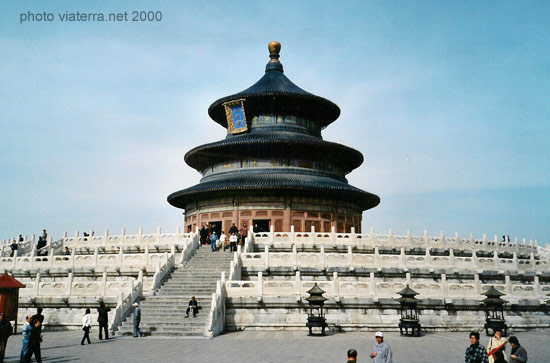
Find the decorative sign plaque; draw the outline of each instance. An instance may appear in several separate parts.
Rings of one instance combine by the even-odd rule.
[[[248,130],[244,106],[244,99],[232,100],[234,101],[225,102],[223,105],[225,109],[228,129],[231,134],[236,134],[244,132]]]

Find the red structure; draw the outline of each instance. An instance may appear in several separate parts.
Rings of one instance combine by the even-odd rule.
[[[21,283],[6,273],[0,275],[0,313],[4,313],[4,319],[7,319],[11,321],[15,321],[14,330],[14,334],[17,330],[18,302],[19,293],[19,289],[25,287],[25,285]]]

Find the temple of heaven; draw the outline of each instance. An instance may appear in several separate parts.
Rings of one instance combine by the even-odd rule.
[[[209,116],[228,131],[225,139],[196,147],[185,155],[186,163],[203,175],[199,184],[173,193],[168,196],[168,202],[174,206],[185,210],[185,226],[188,231],[195,230],[196,226],[208,225],[227,232],[232,222],[241,227],[245,222],[257,231],[268,230],[272,225],[276,232],[289,231],[293,224],[295,232],[310,231],[312,226],[319,232],[329,232],[334,225],[337,232],[361,231],[362,211],[378,206],[380,198],[348,184],[345,176],[363,163],[363,155],[358,151],[344,145],[323,140],[321,131],[339,117],[341,109],[333,102],[305,91],[297,86],[284,75],[279,56],[281,46],[279,42],[272,42],[268,45],[270,59],[260,80],[244,91],[218,99],[208,109]]]

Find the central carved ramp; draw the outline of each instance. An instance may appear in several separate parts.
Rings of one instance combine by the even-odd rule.
[[[140,327],[146,335],[159,336],[205,336],[209,320],[212,296],[216,289],[216,283],[220,278],[221,272],[224,271],[228,274],[233,253],[221,251],[211,252],[210,246],[203,246],[197,249],[191,259],[182,266],[177,266],[159,290],[156,295],[143,298],[140,303],[142,314]],[[184,318],[186,309],[191,296],[195,296],[200,308],[196,318]],[[130,314],[119,330],[121,335],[133,335],[133,314]]]

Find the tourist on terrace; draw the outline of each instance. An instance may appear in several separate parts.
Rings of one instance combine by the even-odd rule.
[[[224,250],[225,252],[226,246],[227,237],[223,230],[221,233],[218,242],[218,247],[223,248],[223,252]]]
[[[357,351],[354,349],[349,349],[347,353],[347,363],[352,363],[357,362]]]
[[[5,351],[7,346],[7,342],[9,337],[13,332],[12,326],[10,322],[7,318],[4,318],[4,313],[0,313],[0,362],[4,362]]]
[[[102,340],[102,330],[104,331],[105,335],[105,339],[107,340],[109,339],[108,328],[108,313],[111,309],[107,307],[106,306],[104,302],[102,302],[104,301],[100,302],[100,307],[96,310],[98,310],[98,314],[99,334],[99,340]]]
[[[87,308],[83,317],[82,322],[83,326],[82,328],[84,332],[84,333],[83,337],[81,341],[81,345],[85,345],[85,340],[87,340],[88,344],[92,344],[91,343],[89,335],[91,328],[91,313],[89,308]]]
[[[496,328],[494,336],[490,338],[487,348],[489,363],[495,363],[495,359],[494,354],[498,351],[502,351],[505,361],[506,359],[505,347],[507,343],[506,339],[502,337],[502,331]]]
[[[18,242],[24,242],[24,239],[22,235],[19,235]]]
[[[14,257],[15,253],[18,249],[18,245],[14,237],[12,244],[10,246],[11,250],[10,257]]]
[[[513,336],[509,337],[509,342],[512,348],[511,347],[510,363],[523,363],[527,362],[528,356],[527,358],[527,353],[524,347],[520,345],[519,341],[518,341],[517,337]]]
[[[232,225],[229,230],[228,232],[230,235],[234,233],[237,234],[238,234],[239,230],[238,229],[235,225],[235,223],[232,223]]]
[[[374,363],[393,363],[393,354],[390,345],[384,341],[383,334],[381,331],[375,332],[375,338],[376,342],[374,344],[370,357]]]
[[[190,311],[193,315],[193,318],[196,318],[196,314],[198,309],[198,305],[194,295],[189,302],[186,312],[185,318],[188,318]]]
[[[216,251],[216,246],[218,241],[218,237],[215,231],[213,231],[210,237],[211,250],[212,252]]]
[[[236,233],[232,233],[229,239],[230,243],[230,252],[236,251],[237,249],[236,245],[237,245],[238,238]]]
[[[27,354],[30,348],[30,336],[32,328],[31,321],[31,316],[27,314],[26,319],[22,331],[22,346],[20,356],[20,363],[24,363],[26,362],[25,357]]]
[[[64,251],[64,255],[68,256],[71,255],[71,252],[69,248],[67,247],[65,247]]]
[[[200,236],[200,244],[202,245],[206,244],[208,237],[208,229],[203,225],[199,232]]]
[[[241,245],[245,245],[246,238],[248,233],[248,228],[246,223],[243,223],[243,226],[239,231],[241,238]]]
[[[133,336],[138,338],[138,333],[141,338],[144,335],[142,330],[139,327],[141,320],[141,308],[140,308],[138,303],[137,302],[133,303],[134,310],[133,325],[134,323]]]
[[[479,339],[480,337],[479,332],[472,331],[469,336],[471,345],[467,347],[465,355],[465,363],[487,363],[489,362],[487,354],[486,348],[479,343]]]

